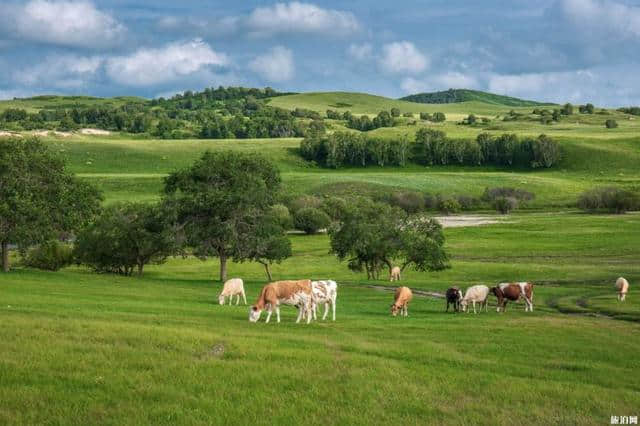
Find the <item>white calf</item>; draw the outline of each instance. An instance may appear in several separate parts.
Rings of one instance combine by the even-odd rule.
[[[487,309],[487,303],[489,292],[489,288],[484,285],[476,285],[467,289],[465,294],[461,302],[461,305],[463,312],[468,312],[468,305],[470,301],[472,304],[474,313],[476,313],[476,303],[480,303],[480,310],[482,311],[483,305],[486,313]]]
[[[225,297],[229,297],[229,303],[231,306],[234,295],[238,297],[237,298],[236,305],[238,305],[240,300],[240,295],[244,300],[245,306],[247,303],[243,285],[243,280],[239,278],[234,278],[227,280],[224,284],[223,289],[219,296],[219,304],[224,305],[225,301]]]

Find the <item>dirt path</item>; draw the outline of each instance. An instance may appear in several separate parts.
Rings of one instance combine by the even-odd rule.
[[[444,228],[459,227],[470,227],[501,223],[513,223],[513,221],[507,220],[509,216],[491,215],[459,215],[455,216],[441,216],[433,217],[441,223]]]

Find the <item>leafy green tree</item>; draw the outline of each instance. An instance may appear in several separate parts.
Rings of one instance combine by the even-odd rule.
[[[422,271],[440,270],[448,267],[448,258],[444,248],[444,236],[441,225],[433,219],[407,216],[401,209],[382,203],[376,203],[368,199],[358,199],[351,204],[338,225],[330,229],[331,252],[342,261],[347,259],[349,268],[355,271],[366,270],[368,279],[377,279],[381,268],[385,266],[390,270],[396,264],[400,264],[403,270],[411,265],[416,269]]]
[[[561,112],[564,115],[572,115],[574,112],[574,108],[572,104],[570,103],[565,103],[567,104],[563,105]]]
[[[291,256],[292,252],[291,243],[281,222],[282,218],[277,215],[275,209],[271,209],[268,213],[257,218],[254,224],[252,232],[244,234],[244,239],[241,239],[240,245],[245,246],[241,249],[245,254],[241,260],[247,260],[254,261],[263,265],[266,274],[269,281],[273,280],[270,266],[274,263],[279,263]]]
[[[294,216],[294,224],[295,228],[303,231],[307,234],[315,234],[320,230],[328,227],[331,221],[328,215],[323,211],[317,208],[307,207],[296,212]]]
[[[145,265],[152,263],[159,264],[164,262],[171,255],[175,254],[179,249],[178,231],[175,218],[175,210],[169,206],[162,204],[124,203],[108,206],[94,222],[80,232],[75,243],[74,252],[78,262],[87,265],[100,272],[118,273],[129,277],[137,267],[137,276],[142,276]]]
[[[607,121],[606,119],[605,126],[608,129],[618,128],[618,124],[616,120],[612,119],[608,119]]]
[[[3,271],[9,271],[9,244],[16,244],[21,250],[25,250],[30,246],[56,238],[62,234],[77,230],[92,218],[99,209],[101,198],[100,193],[91,185],[78,179],[66,169],[63,161],[52,154],[42,142],[34,138],[23,139],[0,139],[0,241]]]
[[[393,109],[392,107],[390,112],[392,117],[399,117],[401,115],[401,111],[399,109],[394,107]]]
[[[270,161],[260,155],[230,151],[216,152],[207,151],[192,166],[173,173],[165,179],[165,197],[176,204],[178,222],[183,224],[187,245],[193,247],[194,253],[201,258],[218,257],[220,261],[220,280],[225,282],[227,274],[227,261],[231,258],[238,261],[246,259],[250,254],[245,245],[239,244],[255,231],[254,218],[262,216],[275,202],[281,183],[279,171]]]

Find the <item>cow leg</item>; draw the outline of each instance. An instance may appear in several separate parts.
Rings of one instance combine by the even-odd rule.
[[[332,302],[332,320],[335,321],[336,319],[336,299],[333,299]]]
[[[271,316],[272,315],[273,307],[270,306],[267,312],[267,317],[265,322],[268,323],[269,323]]]
[[[405,304],[404,307],[404,316],[407,317],[408,317],[408,304]]]
[[[309,324],[311,322],[312,318],[311,304],[310,303],[306,303],[308,304],[305,304],[305,309],[307,312],[307,324]],[[313,314],[315,320],[315,311]]]
[[[322,319],[323,321],[327,319],[326,318],[329,312],[329,303],[327,302],[325,302],[324,307],[325,307],[323,317]]]
[[[299,323],[302,317],[303,313],[303,311],[301,307],[300,306],[296,306],[298,310],[298,315],[296,321],[296,323]]]
[[[476,307],[476,302],[474,299],[472,302],[473,306],[474,314],[477,314]]]
[[[241,292],[243,298],[244,304],[245,305],[247,305],[246,296],[244,290],[242,290],[242,294]]]
[[[240,301],[240,294],[237,294],[236,305],[237,306],[239,305]]]
[[[626,297],[626,293],[624,293],[621,295],[621,299],[619,300],[624,301]]]

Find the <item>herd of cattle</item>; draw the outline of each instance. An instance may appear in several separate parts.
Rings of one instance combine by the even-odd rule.
[[[324,313],[322,319],[325,320],[331,308],[333,322],[336,318],[337,283],[331,280],[313,281],[307,279],[303,280],[278,281],[267,284],[263,287],[256,302],[249,310],[249,321],[257,323],[263,310],[267,311],[266,323],[268,323],[275,309],[277,322],[280,322],[280,304],[291,305],[298,309],[297,323],[304,319],[307,323],[317,319],[317,307],[324,305]],[[469,305],[473,306],[473,310],[476,314],[476,304],[487,312],[489,295],[493,294],[497,300],[497,312],[504,312],[509,301],[525,300],[525,312],[533,310],[533,284],[528,282],[518,282],[516,283],[502,283],[490,288],[484,285],[475,285],[468,288],[464,294],[458,287],[451,287],[445,293],[447,313],[452,304],[454,311],[469,312]],[[234,278],[225,282],[219,297],[219,303],[224,305],[227,297],[230,305],[236,295],[236,305],[239,305],[241,295],[246,306],[246,297],[242,278]],[[395,290],[391,311],[392,316],[408,316],[408,306],[413,296],[411,289],[402,285]],[[619,277],[615,284],[619,301],[624,301],[629,288],[629,283],[625,278]],[[389,280],[394,281],[400,280],[400,269],[393,268]]]

